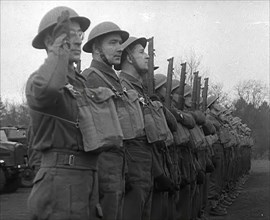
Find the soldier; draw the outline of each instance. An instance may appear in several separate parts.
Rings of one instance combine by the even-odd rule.
[[[219,135],[218,139],[213,145],[214,154],[213,161],[215,168],[214,172],[210,174],[210,180],[209,193],[208,197],[211,208],[210,211],[210,215],[222,216],[227,214],[227,212],[226,207],[222,206],[222,192],[224,185],[224,152],[223,143],[227,142],[226,138],[221,138],[220,133],[221,133],[222,125],[221,120],[220,122],[219,116],[221,109],[219,105],[216,102],[218,98],[217,96],[210,96],[207,100],[207,107],[210,109],[208,117],[215,127]]]
[[[26,87],[26,96],[30,111],[33,135],[32,145],[34,150],[41,152],[41,166],[34,180],[34,185],[28,199],[28,205],[32,219],[76,219],[80,220],[97,219],[101,217],[101,213],[98,204],[98,196],[96,170],[98,154],[84,144],[83,139],[81,123],[88,118],[83,118],[79,123],[76,121],[80,112],[77,107],[78,101],[73,95],[72,91],[82,91],[84,88],[84,79],[75,71],[74,64],[80,60],[81,46],[84,31],[90,26],[90,20],[84,17],[79,16],[73,9],[66,7],[56,7],[48,12],[42,19],[39,26],[38,33],[32,43],[33,47],[39,49],[45,49],[48,57],[38,70],[29,77]]]
[[[119,65],[121,60],[122,50],[120,46],[123,42],[127,40],[129,36],[128,32],[121,30],[114,22],[102,22],[94,27],[89,34],[88,40],[83,47],[83,50],[88,53],[92,53],[93,59],[89,68],[85,69],[81,74],[87,78],[86,85],[89,88],[107,87],[114,93],[114,101],[116,110],[123,134],[124,140],[126,140],[134,138],[136,134],[141,132],[143,124],[142,120],[137,112],[129,112],[127,108],[130,104],[129,97],[122,88],[120,81],[112,65]],[[125,152],[123,146],[111,146],[108,150],[102,153],[99,158],[98,163],[99,189],[101,206],[104,212],[104,219],[117,220],[122,220],[125,185]],[[140,118],[134,119],[134,116],[138,116]]]
[[[145,87],[143,85],[143,78],[148,70],[148,62],[149,56],[144,52],[147,42],[145,38],[139,38],[131,37],[122,45],[123,51],[121,62],[121,71],[119,75],[122,85],[129,91],[136,90],[138,93],[145,124],[144,134],[134,139],[130,144],[126,146],[127,153],[131,157],[127,157],[129,180],[131,186],[131,190],[125,194],[124,213],[124,219],[150,219],[152,199],[153,179],[155,180],[155,183],[160,191],[173,191],[174,187],[173,182],[167,177],[163,173],[158,163],[156,155],[156,150],[154,144],[157,140],[152,140],[151,133],[155,135],[157,129],[165,129],[162,127],[156,127],[152,120],[149,122],[149,117],[152,118],[151,113],[155,107],[149,97],[147,96]],[[167,215],[160,210],[152,208],[153,211],[157,213],[154,218],[151,214],[151,219],[165,219]],[[163,118],[159,116],[158,121],[165,123],[166,129],[168,130],[166,122]]]

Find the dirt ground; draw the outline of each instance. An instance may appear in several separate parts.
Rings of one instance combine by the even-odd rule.
[[[270,184],[270,180],[269,176],[270,172],[270,161],[257,160],[252,162],[252,169],[249,178],[245,184],[244,188],[238,198],[234,202],[228,209],[228,215],[224,217],[211,217],[211,220],[270,220],[270,190],[269,192]],[[29,215],[27,209],[27,198],[30,192],[30,188],[19,188],[16,193],[8,194],[0,194],[0,220],[29,220]]]

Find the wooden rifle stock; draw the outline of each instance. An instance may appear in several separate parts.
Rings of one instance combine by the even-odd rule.
[[[147,85],[147,89],[148,93],[149,96],[153,95],[155,91],[154,82],[154,37],[152,37],[147,40],[148,42],[148,53],[149,57],[148,66]]]
[[[202,104],[203,108],[204,113],[207,109],[207,100],[208,86],[208,82],[209,78],[204,78],[204,85],[203,92],[202,97],[203,95],[203,106]]]
[[[180,82],[179,89],[178,109],[183,110],[184,108],[185,99],[184,98],[184,91],[186,76],[186,63],[187,62],[181,64],[182,67],[181,70]]]
[[[165,102],[165,106],[168,108],[172,107],[171,106],[171,95],[172,81],[173,67],[173,63],[174,57],[171,58],[167,60],[169,62],[168,66],[167,77],[166,89]]]
[[[193,84],[192,92],[191,103],[191,109],[194,110],[196,109],[196,105],[197,91],[197,86],[198,72],[194,72],[193,75],[194,73]]]

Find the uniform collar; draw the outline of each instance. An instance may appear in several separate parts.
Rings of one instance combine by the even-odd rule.
[[[103,63],[96,60],[92,60],[90,67],[93,67],[99,70],[109,76],[115,79],[116,80],[118,80],[118,77],[113,69],[109,66]]]
[[[131,84],[136,86],[143,90],[144,88],[142,84],[138,79],[131,75],[123,71],[121,71],[119,75],[120,79],[121,77],[127,79]]]

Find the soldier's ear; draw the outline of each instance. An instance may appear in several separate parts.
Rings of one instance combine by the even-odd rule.
[[[126,60],[131,64],[132,64],[132,60],[129,54],[127,54],[127,59]]]
[[[100,50],[101,50],[99,45],[96,43],[95,42],[92,46],[92,49],[93,53],[98,54],[100,54]]]

